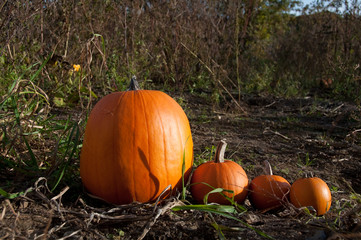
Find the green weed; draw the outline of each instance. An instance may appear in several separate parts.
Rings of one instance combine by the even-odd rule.
[[[195,157],[195,161],[194,162],[195,166],[197,166],[201,164],[206,162],[211,161],[213,160],[216,149],[216,146],[212,145],[211,147],[205,147],[205,150],[199,154],[198,153]]]
[[[311,159],[310,155],[308,154],[310,153],[306,153],[304,159],[300,159],[302,158],[299,156],[298,157],[298,165],[302,167],[302,166],[306,166],[306,167],[314,165],[316,160],[315,159]]]
[[[0,102],[0,153],[0,170],[5,174],[13,172],[22,174],[32,179],[46,175],[49,179],[49,183],[53,185],[52,190],[56,189],[64,179],[74,176],[74,165],[71,164],[78,154],[80,147],[80,135],[79,124],[69,117],[65,121],[60,119],[55,115],[51,113],[52,108],[50,98],[38,84],[40,73],[49,58],[48,58],[41,64],[35,64],[25,69],[24,73],[19,76],[14,73],[15,78]],[[5,188],[11,188],[13,183],[10,182],[6,185],[1,186],[0,193],[3,197],[13,198],[22,194],[21,192],[12,194],[8,193]],[[29,80],[22,78],[28,74]]]

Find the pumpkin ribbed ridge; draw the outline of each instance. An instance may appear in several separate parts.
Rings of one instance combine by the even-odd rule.
[[[154,201],[163,190],[170,184],[175,188],[179,188],[181,183],[181,174],[184,146],[186,154],[186,180],[189,175],[193,160],[193,145],[189,122],[181,107],[168,95],[159,91],[145,90],[132,91],[109,94],[98,102],[91,113],[86,128],[80,162],[80,170],[83,183],[89,192],[109,202],[120,204],[125,204],[134,201],[145,202]]]
[[[241,203],[245,200],[248,192],[248,178],[243,168],[238,164],[229,160],[224,160],[224,156],[223,156],[226,144],[224,141],[221,141],[216,150],[215,156],[215,160],[204,163],[198,166],[198,167],[194,172],[191,181],[191,188],[190,188],[193,198],[199,203],[203,203],[204,196],[212,190],[212,188],[202,183],[206,183],[214,188],[222,188],[226,190],[232,190],[233,194],[225,191],[222,193],[230,198],[234,197],[234,201]],[[213,202],[221,204],[230,204],[230,202],[219,193],[213,193],[208,196],[208,202]]]

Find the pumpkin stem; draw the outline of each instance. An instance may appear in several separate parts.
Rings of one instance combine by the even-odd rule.
[[[127,91],[138,90],[140,90],[139,84],[137,80],[135,75],[133,75],[130,81],[130,83],[128,87]]]
[[[264,169],[263,169],[265,173],[265,175],[273,175],[272,167],[271,166],[269,162],[270,161],[264,160],[263,165],[264,163]]]
[[[215,155],[215,159],[214,162],[217,163],[223,163],[224,161],[224,155],[227,144],[224,140],[221,140],[217,147]]]
[[[310,171],[306,171],[305,174],[305,178],[313,178],[314,176],[313,177],[313,172]]]

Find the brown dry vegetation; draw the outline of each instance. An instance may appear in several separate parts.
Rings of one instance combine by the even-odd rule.
[[[347,3],[338,14],[327,11],[336,9],[328,6],[326,1],[322,1],[324,7],[319,6],[306,10],[303,14],[296,16],[288,13],[295,3],[291,1],[153,1],[79,1],[4,1],[1,7],[0,28],[2,33],[0,37],[3,68],[4,73],[28,67],[35,63],[44,61],[49,54],[55,54],[70,64],[81,64],[83,71],[81,82],[85,89],[96,89],[103,94],[116,89],[124,89],[129,78],[133,74],[146,81],[145,86],[161,86],[166,89],[207,90],[217,95],[217,91],[226,89],[239,93],[246,92],[270,92],[290,96],[307,93],[321,84],[323,79],[332,79],[333,84],[331,92],[338,98],[360,101],[360,72],[359,61],[361,53],[360,43],[360,9],[358,3]],[[39,87],[48,91],[50,99],[56,95],[70,95],[60,87],[66,79],[66,73],[58,69],[47,69]],[[1,80],[2,86],[6,86],[7,81]]]
[[[42,1],[5,0],[0,3],[0,163],[0,239],[195,239],[261,239],[269,237],[276,239],[361,239],[361,177],[360,60],[361,50],[360,7],[358,2],[344,2],[344,8],[335,13],[326,10],[335,10],[327,0],[306,8],[297,16],[289,12],[296,2],[280,1],[89,1]],[[270,161],[275,173],[286,178],[292,183],[298,178],[312,174],[325,180],[331,190],[333,199],[331,210],[322,218],[296,209],[286,202],[284,210],[262,213],[252,208],[248,200],[243,205],[246,210],[224,216],[199,210],[174,211],[173,207],[194,202],[189,192],[184,202],[177,196],[157,204],[133,204],[122,206],[109,205],[90,197],[84,192],[79,175],[79,156],[84,128],[90,108],[103,96],[113,91],[124,90],[133,74],[137,75],[143,88],[163,90],[175,98],[185,111],[190,121],[194,142],[195,166],[214,157],[212,147],[225,138],[229,144],[225,157],[240,163],[246,171],[250,180],[262,173],[261,164],[264,159]],[[72,70],[72,64],[80,64],[81,70],[77,72]]]

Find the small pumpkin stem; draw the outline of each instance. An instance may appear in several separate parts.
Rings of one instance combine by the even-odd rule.
[[[135,75],[132,76],[132,77],[129,85],[127,91],[138,90],[140,90],[139,84],[137,80]]]
[[[224,155],[227,144],[224,140],[221,140],[217,147],[215,155],[215,159],[214,162],[217,163],[223,163],[224,161]]]
[[[307,171],[306,171],[304,175],[306,179],[307,178],[313,178],[314,176],[313,177],[313,172]]]
[[[264,163],[264,169],[263,169],[265,173],[265,175],[273,175],[272,167],[271,166],[269,162],[270,161],[264,160],[263,165]]]

